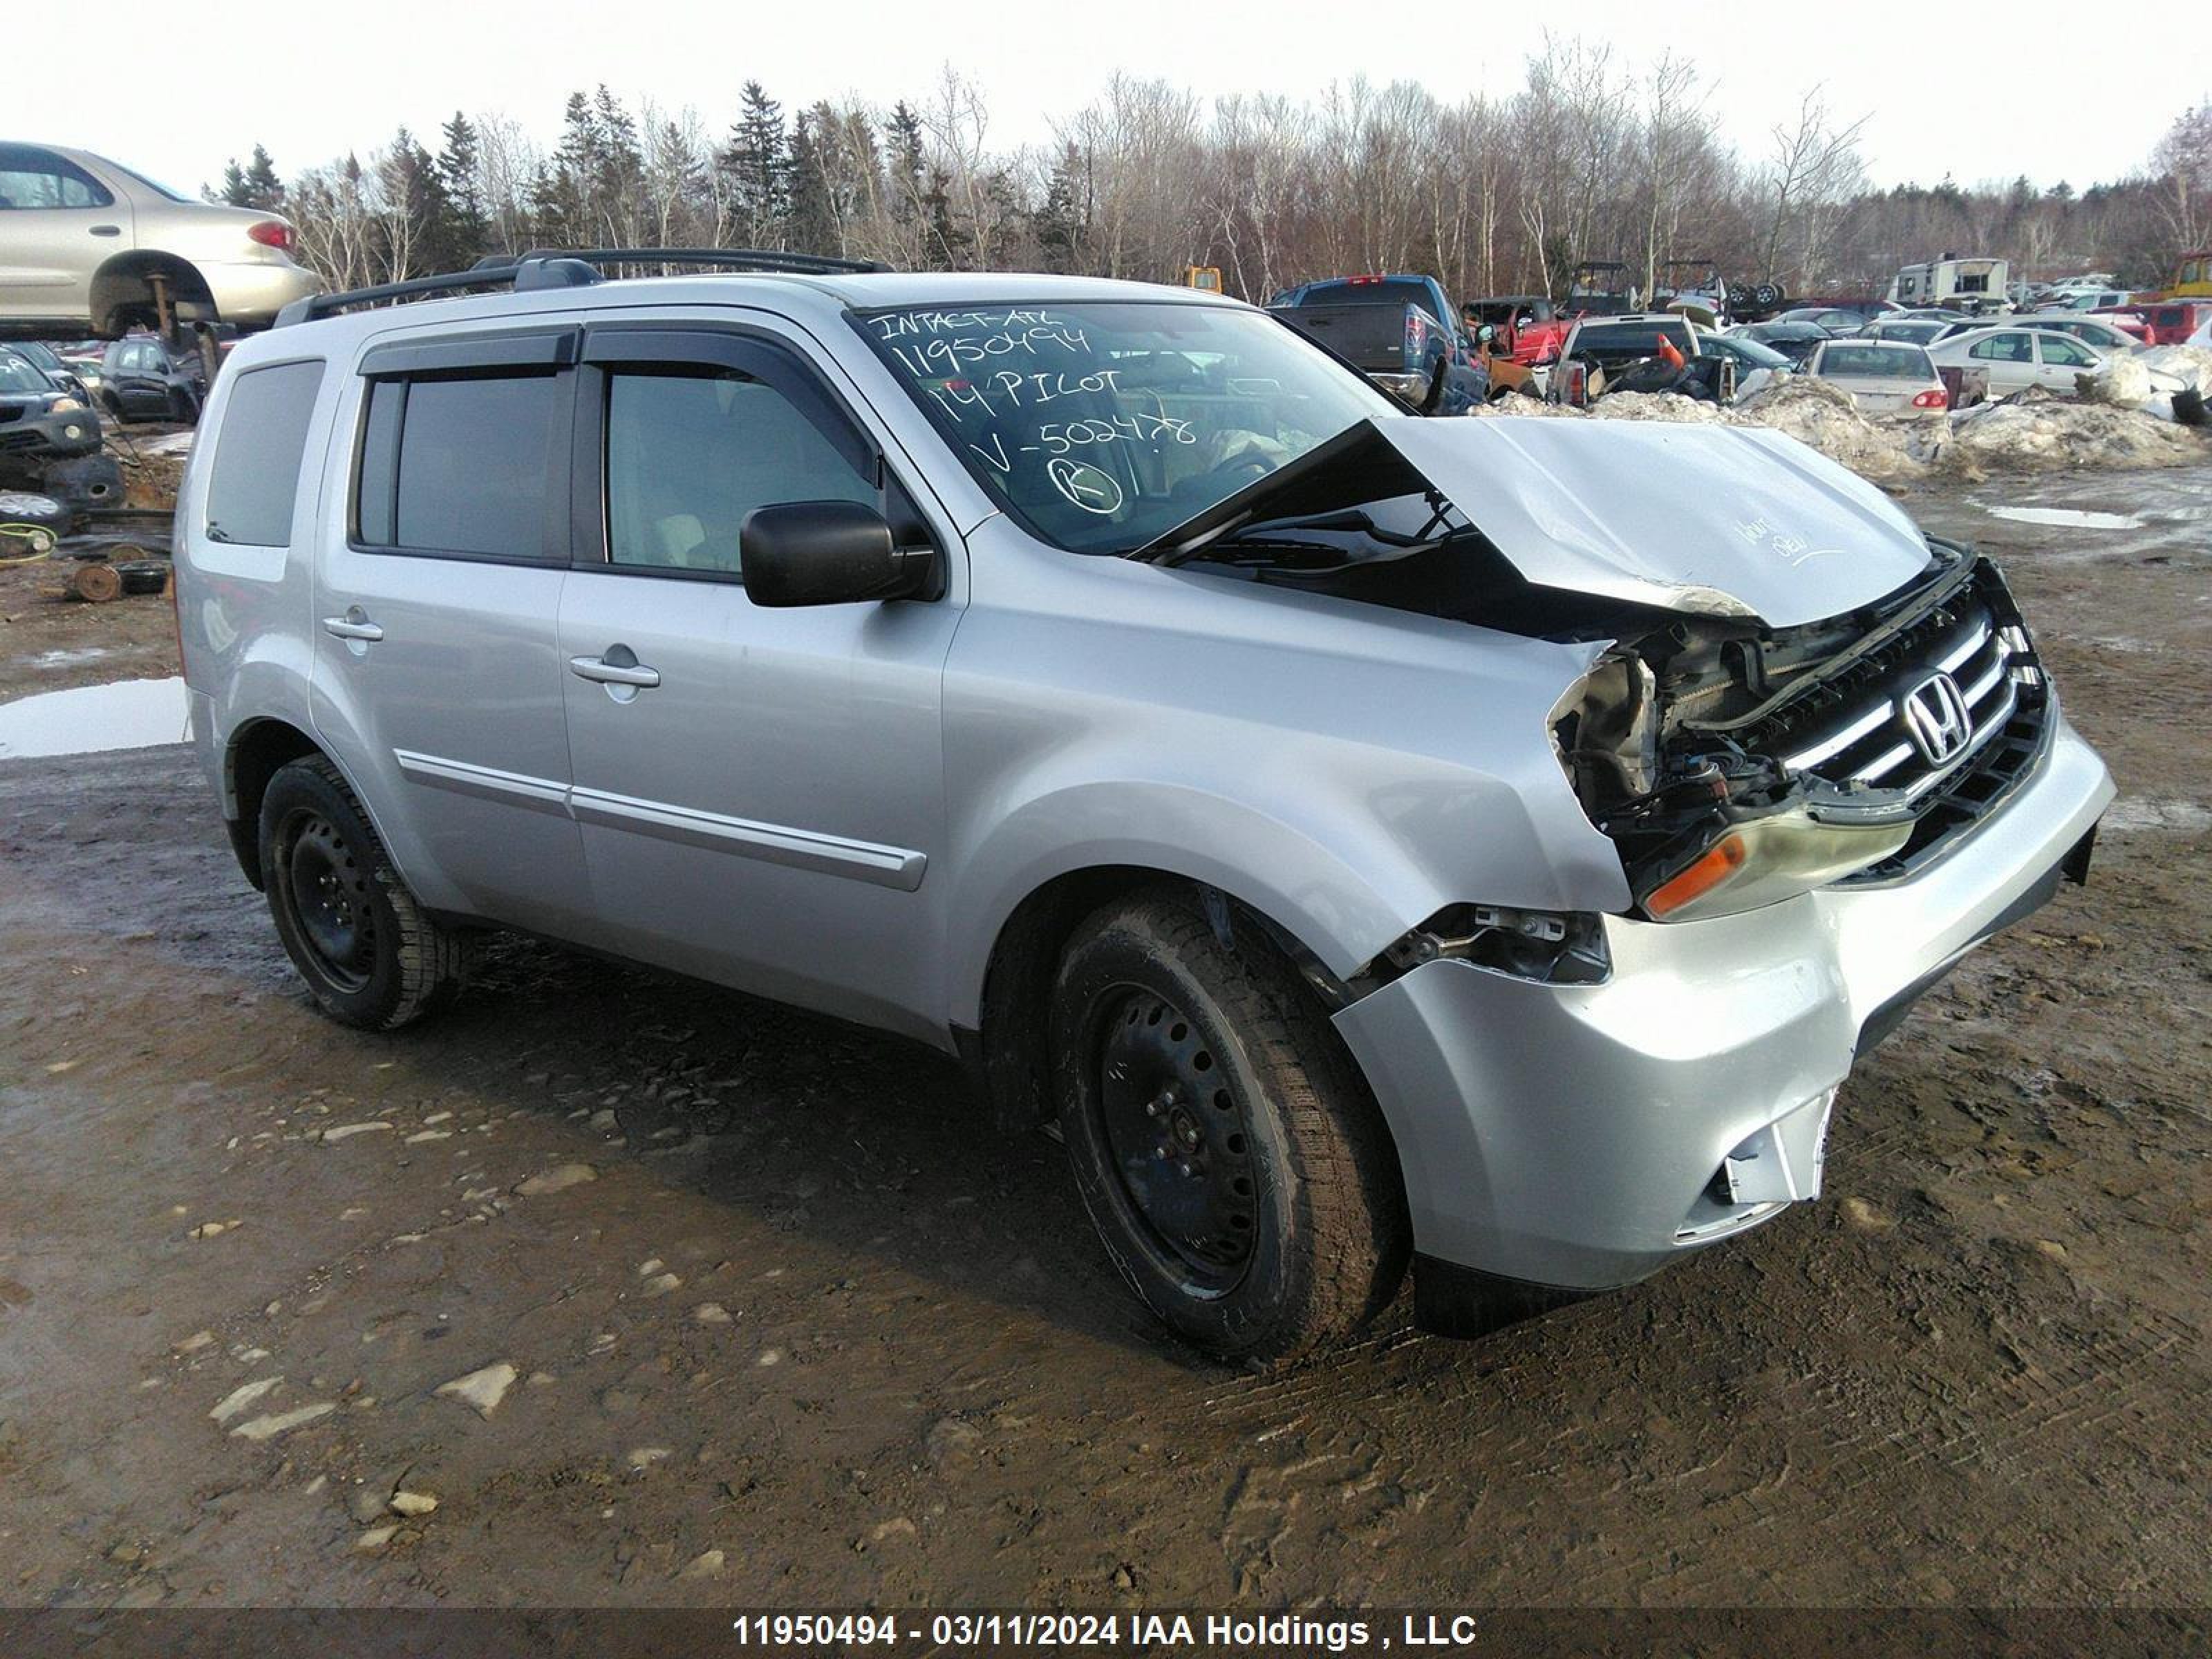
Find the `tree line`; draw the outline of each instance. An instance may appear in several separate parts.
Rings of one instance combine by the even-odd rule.
[[[1315,276],[1395,269],[1435,273],[1455,294],[1560,293],[1577,260],[1618,258],[1644,292],[1668,285],[1667,262],[1711,258],[1730,281],[1775,282],[1792,295],[1881,293],[1899,265],[1954,252],[2006,256],[2022,271],[2103,269],[2148,286],[2212,234],[2212,104],[2183,114],[2136,175],[2084,188],[2004,182],[1869,187],[1860,138],[1865,118],[1834,110],[1819,87],[1755,149],[1739,149],[1721,136],[1709,83],[1692,60],[1670,52],[1639,68],[1601,43],[1549,38],[1513,90],[1446,103],[1413,82],[1340,83],[1311,102],[1255,93],[1207,100],[1163,81],[1118,75],[1044,145],[996,145],[984,89],[948,66],[928,93],[888,107],[822,99],[789,112],[757,81],[742,85],[735,121],[716,134],[695,111],[624,101],[605,87],[571,94],[550,147],[505,115],[454,113],[430,148],[404,127],[384,146],[283,179],[264,148],[231,165],[211,198],[287,214],[300,230],[301,257],[337,288],[392,280],[535,247],[740,246],[878,260],[899,269],[1025,269],[1173,282],[1190,265],[1220,267],[1228,292],[1257,300]]]

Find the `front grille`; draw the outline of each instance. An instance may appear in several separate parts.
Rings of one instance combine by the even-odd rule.
[[[18,404],[14,406],[0,405],[0,425],[21,420],[28,411],[27,405]]]
[[[1912,836],[1896,854],[1854,879],[1889,879],[1909,870],[1997,803],[2027,770],[2041,747],[2046,697],[2044,676],[2001,579],[1985,565],[1960,592],[1820,688],[1777,712],[1753,736],[1760,748],[1781,757],[1791,770],[1832,787],[1830,806],[1911,815]]]
[[[19,430],[8,433],[0,433],[0,453],[36,450],[45,446],[46,441],[42,434],[36,430]]]
[[[1937,787],[2006,726],[2017,705],[2021,688],[2002,630],[1984,606],[1977,605],[1895,659],[1842,712],[1800,736],[1783,758],[1793,771],[1807,772],[1844,788],[1861,786],[1898,793],[1909,803]],[[1957,693],[1955,702],[1942,712],[1954,723],[1945,748],[1933,751],[1915,733],[1906,699],[1940,677],[1948,677]],[[1930,690],[1929,700],[1939,706],[1948,700]],[[1962,708],[1963,731],[1954,725]]]

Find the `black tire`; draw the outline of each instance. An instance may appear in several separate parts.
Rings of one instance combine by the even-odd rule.
[[[444,1000],[460,985],[466,967],[467,938],[432,921],[393,868],[357,799],[335,765],[319,755],[288,763],[271,776],[262,805],[258,830],[264,886],[277,932],[288,954],[324,1012],[342,1023],[372,1030],[391,1030],[408,1024]]]
[[[1349,1340],[1394,1299],[1408,1261],[1410,1228],[1394,1149],[1365,1083],[1311,994],[1280,956],[1247,929],[1227,948],[1182,896],[1164,890],[1108,906],[1080,927],[1064,954],[1053,990],[1050,1022],[1058,1115],[1082,1199],[1115,1264],[1141,1299],[1177,1334],[1218,1358],[1251,1363],[1291,1359]]]

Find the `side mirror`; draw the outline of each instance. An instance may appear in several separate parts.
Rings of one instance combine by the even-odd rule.
[[[755,508],[740,526],[739,541],[744,584],[751,602],[764,607],[781,608],[889,600],[923,596],[934,586],[936,556],[933,549],[899,550],[884,515],[872,507],[835,500],[777,504]]]

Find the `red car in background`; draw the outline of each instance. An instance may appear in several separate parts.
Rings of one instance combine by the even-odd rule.
[[[2112,324],[2154,345],[2183,344],[2212,313],[2212,299],[2199,298],[2150,301],[2136,301],[2124,307],[2100,308],[2090,314],[2107,317]]]
[[[1532,367],[1556,362],[1571,327],[1547,297],[1524,295],[1492,296],[1463,302],[1461,312],[1470,336],[1483,324],[1494,329],[1495,350],[1522,366]]]

